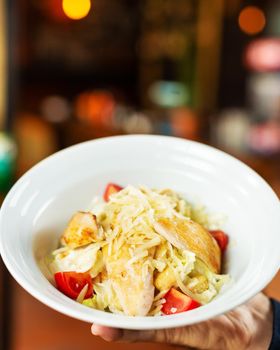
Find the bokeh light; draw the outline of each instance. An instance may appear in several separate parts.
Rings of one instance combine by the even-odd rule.
[[[87,16],[91,8],[91,1],[89,0],[63,0],[62,4],[63,10],[67,17],[74,20],[78,20],[83,18]]]
[[[114,113],[116,106],[116,102],[113,96],[110,92],[94,90],[94,91],[83,92],[77,96],[75,104],[75,113],[78,119],[97,125],[111,125],[112,123]]]
[[[262,39],[258,39],[251,42],[247,47],[245,51],[245,63],[247,67],[251,69],[256,71],[263,72],[275,71],[280,70],[280,39],[276,38],[266,38]]]
[[[168,108],[182,106],[189,102],[189,92],[186,86],[180,82],[176,81],[169,81],[159,80],[161,81],[156,81],[149,87],[148,94],[152,102],[159,106]]]
[[[240,29],[245,33],[249,35],[252,35],[260,33],[264,28],[266,23],[266,18],[264,12],[259,8],[255,6],[248,6],[244,8],[243,8],[239,15],[239,16],[238,20]]]
[[[70,117],[71,111],[71,110],[70,106],[68,102],[64,97],[60,96],[54,96],[48,96],[43,99],[41,105],[41,111],[43,118],[53,123],[58,123],[62,122],[66,120]]]
[[[191,139],[197,139],[198,137],[199,124],[198,123],[198,117],[195,113],[195,112],[190,109],[185,107],[180,107],[182,108],[176,108],[171,111],[171,116],[170,118],[171,122],[172,134],[176,136]]]

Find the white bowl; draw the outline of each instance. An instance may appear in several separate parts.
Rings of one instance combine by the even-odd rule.
[[[44,160],[29,171],[16,183],[7,196],[1,209],[0,228],[0,245],[2,257],[9,270],[20,285],[36,298],[50,307],[69,316],[85,321],[116,327],[132,329],[155,329],[182,326],[203,321],[225,312],[243,303],[265,287],[278,270],[280,263],[279,247],[280,243],[280,207],[278,198],[266,182],[250,168],[232,157],[218,150],[199,143],[169,137],[168,136],[124,136],[101,139],[80,144],[61,151]],[[225,214],[227,219],[223,228],[230,236],[231,243],[228,249],[227,260],[228,269],[233,281],[219,296],[207,305],[188,312],[169,316],[147,317],[131,317],[103,312],[86,307],[68,298],[58,291],[49,281],[47,272],[38,266],[39,259],[57,247],[58,239],[69,218],[75,211],[85,209],[94,195],[101,195],[108,182],[114,182],[124,186],[128,184],[142,184],[157,188],[169,187],[181,193],[187,198],[200,201],[212,212]]]

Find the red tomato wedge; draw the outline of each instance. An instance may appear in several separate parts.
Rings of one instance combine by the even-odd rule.
[[[164,297],[166,301],[163,305],[162,310],[163,313],[167,315],[179,313],[197,308],[198,307],[202,305],[190,297],[184,294],[173,288],[171,288]]]
[[[222,252],[225,252],[226,249],[229,241],[228,235],[223,232],[224,231],[218,230],[213,230],[208,232],[210,232],[210,233],[217,242]]]
[[[93,288],[92,279],[90,275],[91,274],[86,273],[68,272],[57,272],[54,276],[58,290],[60,291],[67,296],[73,299],[77,299],[77,298],[82,290],[86,284],[88,285],[88,289],[86,295],[85,294],[85,299],[91,297],[93,294]]]
[[[110,183],[109,183],[106,188],[103,196],[104,200],[107,202],[109,201],[111,195],[120,191],[124,188],[116,184]]]

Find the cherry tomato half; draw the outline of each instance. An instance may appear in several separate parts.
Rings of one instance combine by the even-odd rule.
[[[116,184],[110,183],[109,183],[106,188],[103,196],[104,200],[107,202],[109,201],[111,195],[120,191],[124,188]]]
[[[90,275],[91,274],[86,273],[68,272],[57,272],[54,276],[58,290],[60,291],[67,296],[73,299],[77,299],[77,298],[82,290],[86,284],[88,285],[88,289],[85,298],[90,298],[93,294],[93,288],[92,279]]]
[[[171,288],[167,293],[164,298],[167,301],[163,304],[162,311],[163,313],[167,315],[179,313],[197,308],[198,307],[202,305],[190,297],[180,292],[174,288]]]
[[[208,232],[210,232],[210,233],[217,242],[222,252],[225,252],[226,249],[229,241],[228,235],[226,234],[221,230],[213,230]]]

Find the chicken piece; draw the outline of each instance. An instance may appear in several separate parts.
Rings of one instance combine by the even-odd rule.
[[[131,316],[143,316],[147,315],[152,305],[154,297],[153,275],[152,275],[151,271],[148,271],[142,276],[141,264],[138,263],[133,269],[133,273],[129,272],[124,272],[118,276],[111,277],[113,287],[119,300],[121,306],[125,314]],[[132,275],[137,274],[134,276]]]
[[[210,270],[215,273],[219,273],[221,268],[221,252],[217,243],[206,229],[205,229],[199,224],[191,220],[178,217],[170,218],[160,218],[154,225],[155,230],[173,245],[179,249],[188,250],[192,252],[206,264]]]
[[[71,248],[75,248],[89,244],[95,242],[100,241],[104,239],[104,234],[102,229],[97,226],[96,216],[88,212],[77,212],[71,219],[61,238],[61,243]]]
[[[74,249],[68,250],[65,252],[59,253],[55,255],[54,259],[50,265],[50,270],[54,273],[58,272],[73,271],[81,273],[89,271],[93,267],[96,262],[97,258],[99,255],[99,246],[95,244],[92,244],[85,247]]]
[[[151,266],[145,265],[153,256],[149,255],[141,259],[134,263],[130,264],[131,256],[129,252],[129,245],[125,244],[117,254],[107,255],[105,262],[107,273],[122,309],[126,315],[133,316],[143,316],[147,315],[152,305],[154,297],[153,272]]]
[[[163,291],[168,290],[172,287],[175,287],[176,285],[176,278],[174,273],[172,269],[168,266],[162,272],[158,273],[154,281],[155,286],[159,291]]]

